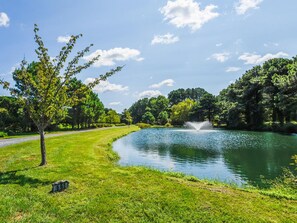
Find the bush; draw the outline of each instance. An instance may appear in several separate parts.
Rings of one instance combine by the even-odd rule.
[[[94,127],[98,128],[109,127],[113,127],[114,125],[113,124],[105,123],[98,123],[94,125],[96,126]]]
[[[168,121],[164,126],[168,128],[171,127],[173,127]]]
[[[115,124],[115,126],[126,126],[126,124],[124,123],[117,123],[119,124]]]
[[[150,128],[152,126],[150,124],[144,123],[139,123],[135,124],[140,128],[142,129],[146,128]]]
[[[5,132],[0,132],[0,138],[2,138],[7,136],[9,135]]]

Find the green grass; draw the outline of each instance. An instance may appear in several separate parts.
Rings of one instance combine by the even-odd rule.
[[[154,222],[296,222],[297,216],[297,201],[265,195],[257,191],[250,191],[216,183],[212,183],[176,173],[166,173],[142,167],[120,167],[115,163],[119,156],[111,150],[111,142],[115,139],[138,129],[132,126],[122,128],[108,129],[63,136],[47,139],[48,159],[49,164],[45,167],[37,167],[40,161],[39,146],[38,141],[28,142],[0,149],[0,222]],[[70,181],[70,186],[66,191],[54,194],[48,193],[51,189],[51,183],[62,179]]]

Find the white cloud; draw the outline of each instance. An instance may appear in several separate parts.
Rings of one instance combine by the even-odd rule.
[[[226,52],[222,53],[216,53],[211,56],[211,58],[217,60],[217,61],[222,63],[226,61],[230,58],[230,53]]]
[[[259,8],[259,4],[264,0],[239,0],[235,6],[236,13],[240,15],[242,15],[246,13],[249,9],[255,9]]]
[[[165,79],[167,80],[164,80],[159,83],[151,85],[150,88],[159,88],[163,86],[165,86],[172,87],[174,84],[174,80],[170,79]]]
[[[245,64],[250,64],[255,65],[260,64],[270,59],[283,57],[287,57],[290,56],[286,53],[282,52],[279,52],[275,54],[270,54],[270,53],[263,56],[256,54],[249,53],[245,53],[238,58],[240,60],[246,61],[245,62]]]
[[[9,26],[9,22],[10,20],[7,14],[3,12],[0,12],[0,27],[3,26],[4,27],[8,27]]]
[[[218,6],[210,4],[206,6],[205,9],[200,9],[200,4],[192,0],[177,0],[175,1],[168,1],[166,5],[159,10],[165,16],[164,21],[165,20],[179,28],[188,26],[193,31],[200,29],[204,24],[213,19],[219,16],[219,13],[214,11]]]
[[[110,91],[115,92],[123,91],[127,91],[129,90],[128,86],[119,85],[117,84],[113,84],[108,81],[101,81],[100,83],[93,88],[93,91],[98,93],[102,93]],[[88,78],[83,82],[86,84],[88,84],[94,81],[96,79],[92,78]]]
[[[168,33],[164,35],[155,35],[152,41],[151,42],[152,45],[157,44],[171,44],[179,41],[179,37],[173,35],[173,34]]]
[[[278,47],[279,45],[279,43],[276,43],[271,42],[267,43],[264,43],[264,47],[272,47],[270,46],[274,47]]]
[[[123,104],[120,102],[112,102],[108,104],[110,105],[108,106],[115,106]]]
[[[162,93],[158,90],[146,90],[148,91],[144,91],[138,94],[138,97],[141,98],[147,98],[156,97],[160,95],[162,95]]]
[[[223,45],[223,43],[218,43],[217,42],[216,47],[219,47]]]
[[[71,38],[71,36],[58,36],[57,38],[57,42],[62,43],[68,43]]]
[[[226,72],[236,72],[242,69],[239,67],[228,67],[226,70]]]
[[[100,57],[98,61],[94,63],[95,68],[96,67],[105,66],[111,66],[115,65],[116,61],[121,61],[134,60],[139,62],[140,61],[144,60],[144,58],[140,57],[140,51],[135,49],[125,48],[112,48],[114,49],[104,50],[100,50],[100,49],[94,52],[89,55],[84,57],[84,59],[88,61],[97,56],[100,55]]]

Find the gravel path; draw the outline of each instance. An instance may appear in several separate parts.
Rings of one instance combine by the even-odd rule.
[[[39,135],[35,135],[37,136],[29,136],[18,138],[4,139],[0,139],[0,148],[3,147],[10,145],[16,144],[28,141],[37,140],[39,140]],[[120,128],[118,127],[105,127],[107,128],[96,129],[86,130],[74,131],[60,132],[62,133],[47,134],[46,133],[45,138],[49,138],[59,136],[74,134],[76,134],[84,132],[103,130],[111,128]]]

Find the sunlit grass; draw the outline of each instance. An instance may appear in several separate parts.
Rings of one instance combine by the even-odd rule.
[[[121,128],[101,130],[57,137],[47,139],[48,159],[48,167],[38,167],[40,160],[39,141],[28,142],[0,149],[0,222],[154,222],[294,222],[297,218],[297,201],[264,195],[259,192],[240,189],[218,183],[214,183],[177,173],[167,173],[143,167],[122,167],[116,164],[118,156],[111,148],[111,142],[116,139],[139,128],[130,126]],[[52,183],[59,180],[70,180],[70,187],[64,192],[53,194],[49,193]]]

